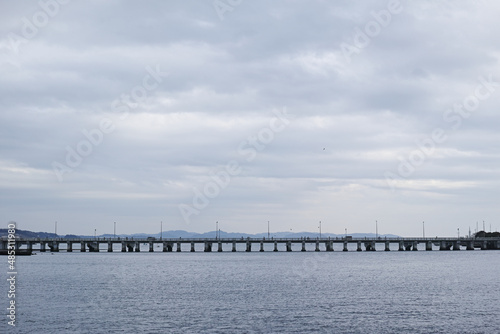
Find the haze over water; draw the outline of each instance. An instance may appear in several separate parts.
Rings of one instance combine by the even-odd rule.
[[[500,308],[500,270],[497,265],[499,251],[340,252],[333,252],[195,253],[40,253],[34,256],[18,258],[18,321],[14,333],[120,333],[124,332],[159,333],[498,333]],[[7,291],[6,281],[1,279],[0,290]],[[8,326],[3,320],[0,328],[3,332]]]

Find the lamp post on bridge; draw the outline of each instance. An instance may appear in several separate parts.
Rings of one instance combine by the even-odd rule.
[[[376,219],[376,239],[378,239],[378,222]]]
[[[116,222],[114,222],[114,238],[116,238]]]
[[[423,237],[425,240],[425,221],[422,222],[423,232]]]
[[[321,221],[319,221],[319,237],[321,240]]]

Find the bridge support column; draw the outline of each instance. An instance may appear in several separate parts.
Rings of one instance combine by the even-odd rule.
[[[460,250],[459,242],[457,241],[455,242],[453,242],[453,250],[455,251]]]
[[[473,243],[474,245],[473,241],[468,241],[467,243],[466,250],[474,250],[474,246]]]
[[[154,243],[150,241],[149,244],[149,252],[154,252]]]
[[[481,246],[481,250],[487,250],[487,241],[482,241]]]
[[[40,252],[46,252],[46,247],[45,242],[40,242]],[[84,245],[83,242],[82,244]],[[84,246],[83,247],[84,249]]]
[[[128,252],[133,252],[134,250],[134,244],[132,243],[126,243],[126,246],[128,250]]]
[[[264,244],[262,240],[260,243],[260,252],[264,252]]]
[[[218,252],[222,252],[223,251],[222,247],[222,243],[220,241],[218,244]]]
[[[291,252],[292,250],[291,246],[291,242],[289,240],[286,244],[286,250],[287,252]]]
[[[135,242],[135,252],[140,252],[140,242]]]
[[[316,241],[316,244],[315,251],[319,252],[320,251],[319,242],[320,241]]]
[[[497,250],[500,249],[500,241],[497,241],[496,243],[496,247],[495,247]]]
[[[246,246],[246,252],[251,252],[251,242],[249,241],[247,241]]]
[[[445,241],[441,241],[440,244],[440,249],[441,251],[448,250],[450,249],[450,245],[448,245]]]
[[[212,250],[212,243],[208,242],[205,242],[204,247],[204,252],[211,252]]]
[[[404,243],[403,241],[399,241],[399,246],[398,251],[402,251],[406,250],[404,248]]]
[[[164,242],[162,243],[163,249],[162,250],[163,252],[167,252],[168,251],[168,247],[166,242]]]
[[[190,252],[195,252],[195,243],[193,242],[191,242],[191,245]]]
[[[52,242],[48,244],[51,251],[52,252],[59,252],[59,242]],[[17,247],[17,242],[16,245]]]
[[[122,249],[121,247],[121,252],[126,252],[127,250],[127,246],[125,242],[122,242],[121,245]]]
[[[428,241],[426,243],[426,251],[432,251],[432,242]]]
[[[274,250],[272,251],[277,252],[278,251],[278,247],[277,242],[276,240],[274,243]]]
[[[329,241],[325,242],[326,251],[333,251],[333,243],[332,241]]]
[[[181,242],[177,242],[177,247],[176,251],[179,252],[181,252]]]
[[[232,252],[236,252],[236,242],[233,242],[232,245]]]
[[[302,241],[302,246],[301,251],[304,252],[306,251],[305,241]]]
[[[357,243],[357,251],[361,252],[362,250],[361,242],[359,240]]]
[[[418,251],[418,242],[414,241],[413,243],[412,250],[414,251]]]
[[[348,251],[348,243],[349,242],[345,241],[343,243],[343,251],[346,252]]]
[[[385,244],[385,251],[390,251],[390,243],[386,241]]]
[[[72,242],[67,242],[67,252],[72,252]],[[28,242],[28,250],[31,250],[32,245],[30,244],[32,243]]]
[[[113,252],[113,245],[111,241],[109,241],[108,244],[108,252]]]
[[[366,251],[374,251],[376,250],[375,243],[376,242],[367,242],[366,244],[365,242],[365,247]]]

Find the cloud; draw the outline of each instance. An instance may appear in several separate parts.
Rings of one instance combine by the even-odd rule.
[[[500,87],[496,87],[456,129],[445,114],[473,94],[483,77],[500,83],[499,46],[496,36],[499,6],[490,2],[399,2],[402,9],[347,63],[340,44],[355,42],[356,34],[389,6],[389,2],[366,3],[310,1],[243,2],[220,18],[211,2],[105,2],[91,1],[62,3],[46,23],[12,50],[12,34],[23,37],[26,23],[45,10],[38,4],[9,3],[0,14],[0,153],[1,215],[6,223],[13,219],[29,230],[49,230],[56,219],[61,233],[89,233],[96,227],[105,234],[116,220],[123,232],[158,232],[157,222],[164,221],[164,229],[210,230],[217,219],[227,231],[262,232],[270,219],[275,230],[315,230],[320,219],[326,232],[370,232],[375,219],[391,233],[405,235],[418,234],[421,220],[436,222],[425,226],[431,234],[454,235],[457,225],[464,230],[476,220],[494,221],[498,213],[491,199],[496,197],[499,157],[497,128]],[[214,172],[222,170],[231,161],[236,161],[242,169],[188,224],[182,217],[177,206],[192,203],[196,189],[202,189]],[[387,171],[397,175],[402,158],[408,160],[436,127],[445,130],[446,137],[409,176],[399,178],[393,192],[385,177]],[[287,108],[291,123],[265,143],[257,141],[274,117],[273,111]],[[144,89],[145,97],[139,96],[150,68],[166,73],[154,88]],[[88,140],[91,153],[82,155],[77,167],[67,166],[68,152],[83,150]],[[54,171],[54,161],[68,168],[61,182]],[[241,152],[242,144],[251,149],[254,142],[255,158]],[[112,123],[112,131],[101,132],[103,119]],[[85,133],[103,132],[92,141]]]

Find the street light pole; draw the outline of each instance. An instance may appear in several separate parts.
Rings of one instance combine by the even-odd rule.
[[[423,238],[425,238],[425,223],[423,220]]]
[[[460,237],[460,231],[458,227],[457,229],[457,234],[458,240]]]
[[[376,219],[376,239],[378,239],[378,222]]]
[[[218,234],[217,235],[218,231],[217,233],[218,229],[218,221],[216,221],[216,239],[217,241],[217,236]]]
[[[321,221],[319,221],[319,230],[320,240],[321,238]]]

